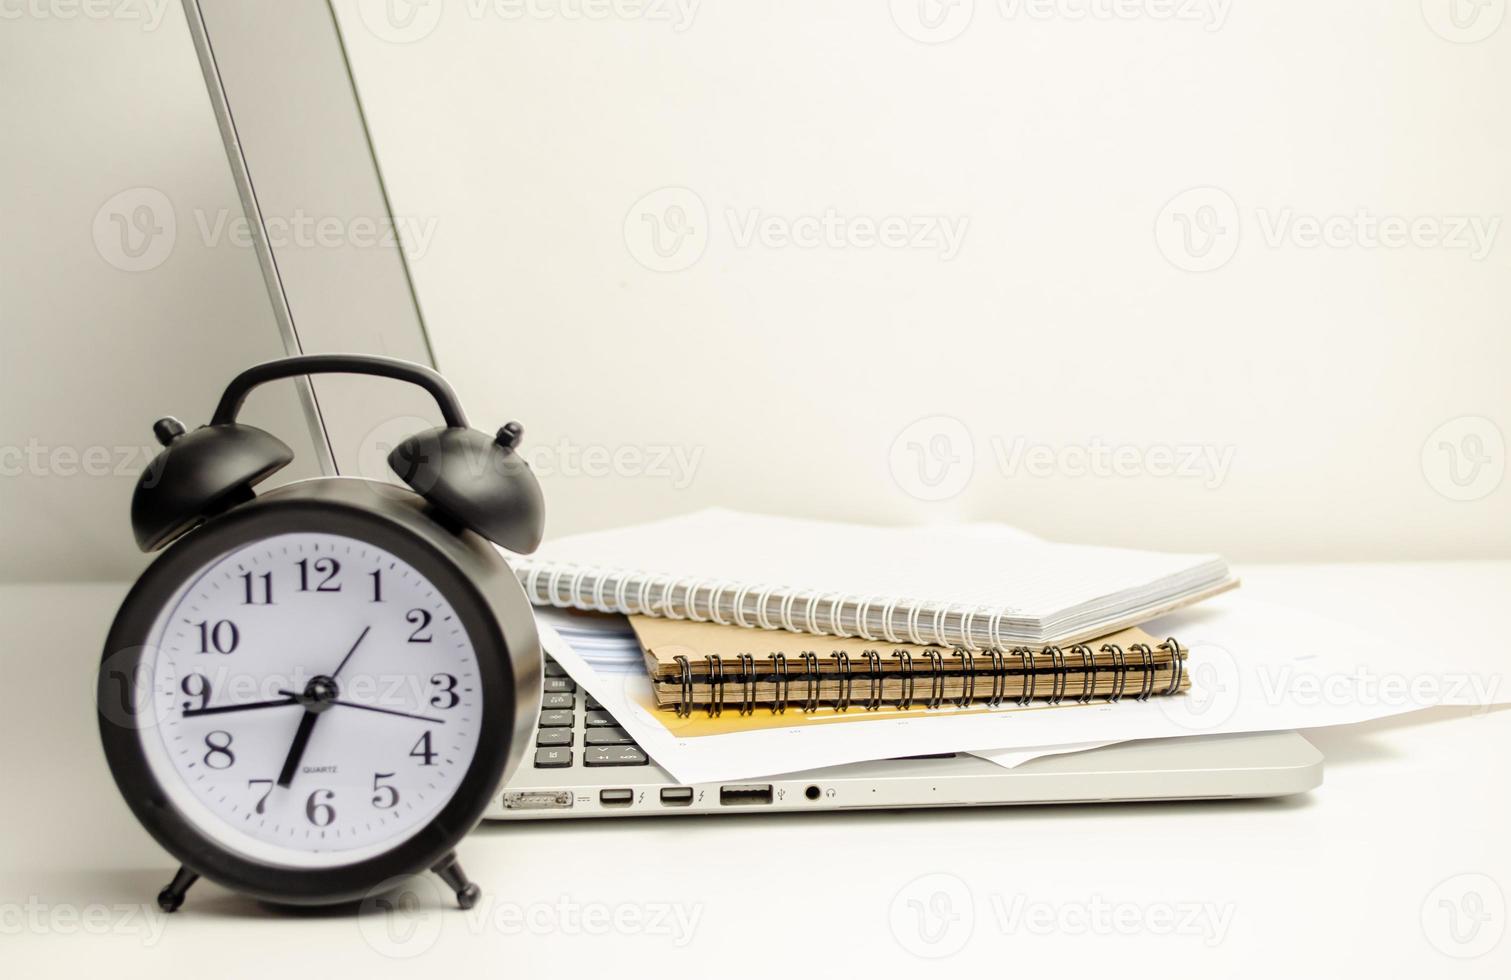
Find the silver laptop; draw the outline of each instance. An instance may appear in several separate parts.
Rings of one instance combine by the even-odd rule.
[[[283,341],[290,353],[348,351],[380,353],[432,364],[431,348],[403,254],[399,249],[311,249],[269,232],[269,223],[300,214],[392,216],[335,14],[324,0],[272,5],[256,0],[183,0],[186,12]],[[850,809],[1261,797],[1301,793],[1321,784],[1322,756],[1296,733],[1194,737],[1138,742],[1034,760],[1012,769],[966,754],[891,759],[731,783],[681,784],[656,765],[563,668],[548,659],[536,742],[487,815],[500,820]],[[304,382],[299,391],[325,472],[364,475],[360,447],[371,417],[372,397],[382,397],[386,414],[428,419],[435,409],[397,389],[353,386],[330,380]]]

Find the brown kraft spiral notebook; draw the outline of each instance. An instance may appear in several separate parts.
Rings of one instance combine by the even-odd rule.
[[[820,637],[777,630],[755,630],[709,623],[636,616],[629,618],[643,648],[658,707],[685,715],[700,707],[715,716],[727,707],[746,714],[761,706],[779,714],[791,707],[809,712],[824,706],[837,711],[958,707],[981,705],[1112,701],[1178,694],[1190,686],[1184,664],[1188,653],[1173,639],[1159,640],[1137,628],[1125,629],[1083,644],[984,650],[881,644],[857,638]]]

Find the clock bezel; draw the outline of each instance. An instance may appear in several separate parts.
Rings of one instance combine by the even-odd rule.
[[[142,681],[141,659],[158,616],[185,583],[210,564],[236,549],[282,534],[308,531],[344,535],[386,550],[412,566],[446,596],[473,645],[482,697],[481,723],[473,759],[452,796],[432,820],[388,851],[350,863],[310,869],[269,864],[229,850],[179,813],[150,767],[139,727],[99,714],[101,736],[111,773],[133,813],[158,843],[188,868],[223,885],[265,900],[294,904],[329,904],[360,899],[386,881],[433,869],[480,820],[511,768],[523,756],[520,716],[531,709],[525,678],[539,675],[539,645],[525,596],[500,554],[470,531],[451,531],[436,522],[427,504],[413,492],[373,481],[323,477],[274,490],[185,535],[149,566],[126,597],[108,636],[99,681],[100,699],[115,695],[107,686],[125,681],[128,705],[146,704],[135,686]]]

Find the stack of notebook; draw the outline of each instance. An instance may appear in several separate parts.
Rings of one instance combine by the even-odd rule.
[[[1049,543],[999,524],[920,528],[876,528],[710,510],[675,519],[557,540],[513,565],[530,598],[536,604],[630,615],[660,706],[677,712],[739,710],[930,708],[984,704],[1139,699],[1176,694],[1187,688],[1186,653],[1174,638],[1152,637],[1137,629],[1137,624],[1237,585],[1221,558]]]

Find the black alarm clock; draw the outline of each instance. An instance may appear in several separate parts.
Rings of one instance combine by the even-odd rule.
[[[273,903],[328,904],[354,901],[401,877],[433,869],[469,908],[480,892],[462,871],[453,852],[524,754],[540,699],[541,658],[530,604],[494,543],[518,553],[534,551],[543,532],[543,501],[536,479],[516,449],[523,429],[511,422],[492,437],[470,428],[452,390],[436,372],[407,362],[367,356],[299,356],[258,365],[230,382],[209,424],[191,432],[171,417],[154,426],[164,449],[137,483],[130,516],[141,549],[166,549],[131,589],[110,629],[99,679],[100,731],[109,766],[130,808],[148,831],[183,867],[157,898],[164,911],[175,911],[198,876]],[[251,389],[277,379],[327,372],[374,375],[416,384],[435,397],[446,426],[408,438],[389,454],[389,464],[409,488],[357,478],[316,478],[256,495],[254,487],[293,460],[292,451],[273,435],[235,420]]]

